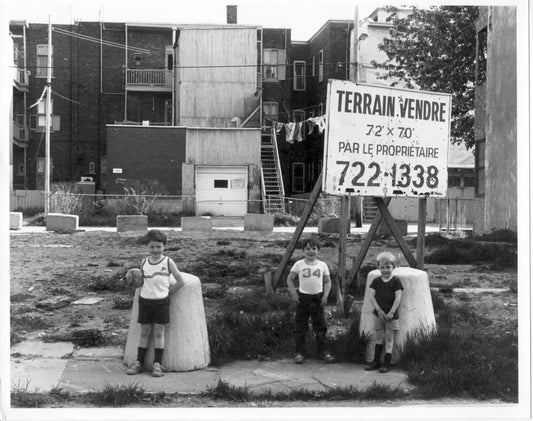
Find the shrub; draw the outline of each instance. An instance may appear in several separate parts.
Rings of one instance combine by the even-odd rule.
[[[79,214],[82,209],[82,196],[74,192],[74,188],[65,184],[59,186],[57,190],[50,195],[50,210],[51,212],[67,214]]]
[[[87,400],[94,405],[103,406],[109,406],[113,407],[129,405],[129,404],[142,402],[145,392],[142,386],[137,383],[131,383],[133,384],[113,385],[106,385],[102,391],[96,392],[91,392],[87,394]]]
[[[51,401],[50,397],[43,393],[40,393],[36,387],[33,392],[29,391],[30,379],[24,384],[20,383],[16,384],[11,392],[11,404],[13,407],[26,408],[34,408],[43,407],[49,404]]]
[[[481,243],[471,240],[450,240],[448,243],[444,244],[436,249],[430,254],[426,258],[427,263],[446,264],[466,264],[489,263],[502,268],[508,267],[515,268],[517,264],[517,256],[516,249],[507,245]]]
[[[275,214],[274,215],[274,226],[294,226],[298,225],[300,218],[296,216],[290,214],[282,213],[277,213]]]
[[[45,329],[50,327],[51,323],[47,321],[42,317],[38,315],[20,315],[22,316],[11,317],[11,326],[12,330],[23,331],[33,331]]]
[[[510,243],[517,244],[517,232],[506,228],[501,229],[494,229],[489,233],[478,236],[475,236],[476,240],[485,241],[502,242],[506,242]]]
[[[98,291],[123,291],[125,288],[125,283],[124,279],[127,269],[124,269],[111,276],[99,275],[93,276],[89,281],[86,286],[88,290],[97,292]]]
[[[358,314],[350,326],[349,330],[347,332],[329,340],[328,344],[330,351],[335,357],[337,361],[356,363],[364,363],[365,361],[366,346],[368,342],[368,338],[364,335],[359,334],[360,315]]]

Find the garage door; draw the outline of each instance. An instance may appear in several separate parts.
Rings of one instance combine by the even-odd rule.
[[[231,216],[242,216],[247,212],[248,184],[247,167],[225,166],[196,166],[196,215]]]

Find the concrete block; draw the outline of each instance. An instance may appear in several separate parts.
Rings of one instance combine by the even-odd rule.
[[[163,355],[162,364],[167,371],[188,371],[206,368],[210,361],[210,355],[205,314],[202,295],[202,288],[199,278],[187,273],[181,272],[185,284],[177,293],[170,295],[170,320],[165,329],[165,349]],[[128,365],[136,361],[141,327],[137,321],[138,313],[138,296],[141,289],[136,289],[125,350],[124,363]],[[151,338],[144,366],[151,370],[154,356],[153,338]]]
[[[261,231],[272,232],[274,224],[274,216],[270,214],[245,214],[244,219],[244,231]]]
[[[379,236],[392,236],[392,233],[389,228],[387,224],[383,219],[376,233]],[[395,220],[397,225],[399,228],[402,236],[406,236],[408,232],[408,224],[406,220]]]
[[[318,221],[318,232],[321,233],[339,233],[340,218],[319,218]],[[347,233],[351,232],[350,231],[350,223],[348,223],[347,229]]]
[[[397,361],[399,356],[399,349],[404,345],[409,333],[413,333],[418,330],[431,331],[436,328],[436,323],[434,313],[428,276],[426,272],[416,269],[408,267],[399,267],[394,270],[393,274],[399,278],[404,288],[400,305],[398,309],[399,315],[400,329],[395,337],[395,343],[393,351],[393,362]],[[367,362],[373,361],[374,355],[375,338],[373,329],[374,321],[373,307],[370,301],[369,294],[369,287],[371,283],[376,277],[380,276],[380,270],[374,270],[368,273],[359,329],[359,332],[370,336],[366,352],[366,358]]]
[[[146,231],[148,227],[148,217],[145,215],[118,215],[116,220],[117,224],[117,232],[136,231]]]
[[[23,216],[22,212],[10,212],[10,229],[13,230],[20,230],[22,227]]]
[[[212,221],[210,217],[181,217],[181,225],[182,231],[211,231],[212,227]]]
[[[74,231],[78,230],[79,219],[78,215],[59,214],[55,213],[49,213],[46,217],[46,231]]]

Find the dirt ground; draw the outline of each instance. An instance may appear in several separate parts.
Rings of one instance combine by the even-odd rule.
[[[99,231],[68,233],[11,234],[10,253],[11,338],[13,343],[24,339],[37,339],[52,335],[66,335],[74,329],[96,328],[105,331],[108,344],[125,345],[133,290],[124,287],[122,279],[127,268],[138,266],[147,253],[144,245],[139,242],[140,234]],[[277,267],[292,236],[289,232],[261,234],[250,232],[223,230],[187,233],[167,230],[168,241],[165,253],[174,259],[179,269],[199,276],[202,282],[206,312],[216,311],[217,300],[224,295],[240,289],[264,288],[263,274]],[[449,286],[468,288],[467,292],[448,294],[448,299],[462,299],[466,293],[478,311],[507,326],[517,321],[517,294],[510,291],[509,286],[516,283],[516,271],[495,271],[486,266],[460,265],[437,265],[427,264],[426,268],[432,286],[442,288]],[[335,277],[338,258],[337,239],[335,235],[327,236],[321,235],[323,246],[320,253]],[[379,252],[387,249],[400,257],[401,251],[393,240],[374,240],[364,263],[369,264]],[[347,243],[347,264],[349,269],[361,246],[361,235],[349,235]],[[77,299],[96,298],[101,300],[94,304],[71,304]],[[479,288],[504,288],[504,292],[474,293]],[[292,261],[302,257],[302,250],[295,250]],[[46,304],[48,299],[59,299],[63,304]],[[355,306],[363,297],[356,294]],[[399,263],[403,266],[407,265],[402,255]],[[331,325],[342,323],[331,320]],[[332,293],[331,300],[334,309],[334,297]]]

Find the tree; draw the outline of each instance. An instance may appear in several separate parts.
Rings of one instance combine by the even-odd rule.
[[[417,87],[422,90],[448,93],[452,95],[451,142],[456,143],[464,143],[468,149],[474,146],[474,96],[476,64],[476,35],[475,22],[478,16],[478,8],[473,6],[444,6],[427,9],[411,8],[412,12],[406,16],[400,16],[396,8],[388,8],[393,26],[390,31],[390,38],[386,38],[378,47],[388,55],[388,63],[374,63],[389,70],[385,78],[395,77],[411,88]]]

